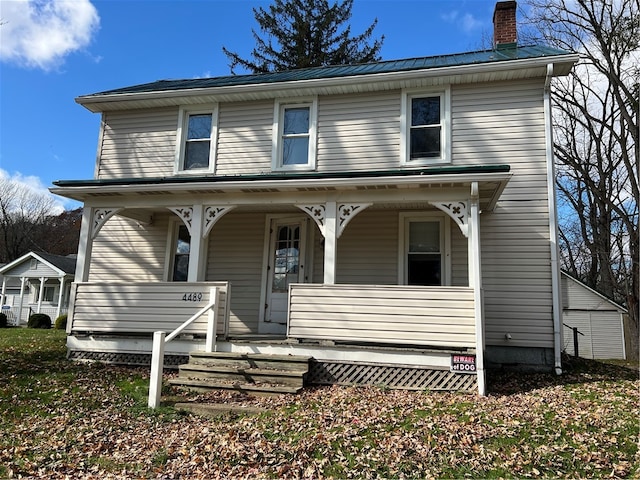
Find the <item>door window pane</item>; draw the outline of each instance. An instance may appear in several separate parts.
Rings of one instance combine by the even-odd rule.
[[[298,282],[299,264],[300,228],[291,226],[279,226],[275,248],[274,269],[272,291],[281,293],[287,292],[289,284]]]

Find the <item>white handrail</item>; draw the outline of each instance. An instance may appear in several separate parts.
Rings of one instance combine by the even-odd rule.
[[[206,336],[205,350],[208,352],[214,351],[216,347],[215,336],[216,338],[217,308],[213,309],[219,304],[219,291],[217,287],[210,288],[210,300],[208,304],[174,330],[173,332],[168,335],[163,331],[154,331],[151,364],[150,381],[148,403],[149,408],[157,408],[160,404],[161,394],[165,344],[171,341],[193,322],[207,312],[209,312]]]

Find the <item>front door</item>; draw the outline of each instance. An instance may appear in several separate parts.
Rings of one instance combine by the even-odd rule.
[[[289,285],[293,283],[303,283],[305,279],[305,260],[307,219],[303,217],[288,217],[271,219],[269,245],[267,263],[265,306],[264,319],[261,332],[266,333],[286,334],[286,329],[288,309],[288,297]]]

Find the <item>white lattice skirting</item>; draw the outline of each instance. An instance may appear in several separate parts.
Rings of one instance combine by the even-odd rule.
[[[312,360],[305,383],[320,385],[375,385],[398,389],[444,391],[454,391],[473,392],[477,391],[477,377],[473,374],[464,374],[452,372],[447,369],[439,369],[435,367],[403,366],[387,364],[367,364],[341,361],[337,362]],[[151,355],[139,353],[77,351],[71,350],[68,357],[73,360],[98,361],[108,363],[136,366],[150,366]],[[185,355],[165,355],[165,368],[175,369],[182,364],[188,363],[189,357]]]
[[[432,367],[421,367],[390,365],[353,363],[341,362],[311,361],[307,381],[312,384],[371,385],[378,385],[392,388],[416,390],[453,391],[467,391],[471,392],[477,390],[477,376],[473,374],[464,374],[452,372],[447,369],[440,369]]]

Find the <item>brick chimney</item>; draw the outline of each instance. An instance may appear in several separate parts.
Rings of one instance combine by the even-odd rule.
[[[494,48],[502,48],[513,47],[517,45],[516,10],[516,1],[500,1],[496,3],[493,19],[494,27]]]

